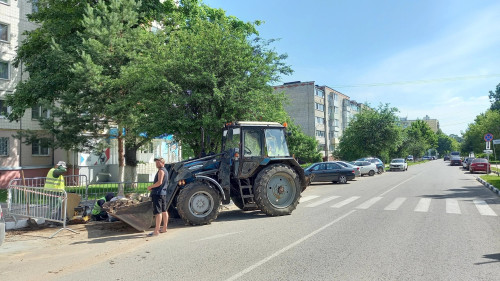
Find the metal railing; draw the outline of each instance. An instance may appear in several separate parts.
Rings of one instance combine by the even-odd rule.
[[[120,188],[123,188],[125,194],[130,193],[148,193],[147,186],[151,185],[151,182],[103,182],[99,183],[93,183],[88,185],[87,190],[88,200],[95,200],[106,195],[107,193],[112,192],[116,196]]]
[[[51,189],[40,187],[26,186],[13,184],[8,187],[8,213],[15,218],[20,217],[35,218],[39,218],[54,222],[62,223],[63,227],[58,230],[48,238],[53,237],[63,230],[68,230],[75,233],[79,233],[66,227],[67,215],[67,201],[68,197],[66,191],[61,189]]]

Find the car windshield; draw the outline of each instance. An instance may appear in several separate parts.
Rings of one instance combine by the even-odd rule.
[[[395,163],[404,163],[404,160],[402,159],[394,159],[390,162]]]
[[[478,158],[476,159],[475,159],[471,162],[474,163],[488,163],[488,160],[483,158]]]

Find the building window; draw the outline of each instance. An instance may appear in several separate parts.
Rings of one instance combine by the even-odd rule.
[[[316,136],[319,137],[324,137],[325,135],[325,131],[317,130],[316,131]]]
[[[9,70],[9,63],[4,61],[0,61],[0,79],[4,79],[9,80],[9,75],[10,77]]]
[[[334,151],[335,149],[335,145],[331,145],[333,144],[329,145],[329,149],[330,151]]]
[[[0,156],[8,156],[9,148],[9,138],[7,137],[0,137]]]
[[[8,116],[9,113],[10,115],[11,108],[6,105],[6,101],[4,100],[0,100],[0,118]]]
[[[316,88],[315,91],[315,95],[319,97],[324,98],[324,91],[318,88]]]
[[[8,42],[9,40],[9,25],[8,25],[4,23],[0,23],[0,41],[3,41]]]
[[[50,110],[47,109],[41,106],[37,105],[37,106],[32,107],[32,119],[50,118]]]
[[[335,119],[334,122],[334,126],[339,126],[339,119]]]
[[[324,106],[323,104],[315,103],[315,106],[316,110],[323,111],[324,111]]]
[[[141,148],[141,152],[144,153],[154,153],[154,148],[152,140],[151,142],[144,144]]]
[[[325,119],[321,117],[316,117],[316,123],[319,124],[325,124]]]
[[[49,148],[45,146],[43,146],[40,140],[39,140],[32,143],[32,155],[39,156],[48,156],[49,154]]]
[[[37,0],[32,0],[32,13],[34,13],[38,12],[39,9],[38,8],[39,1]]]
[[[334,93],[334,100],[337,101],[338,99],[338,95]]]

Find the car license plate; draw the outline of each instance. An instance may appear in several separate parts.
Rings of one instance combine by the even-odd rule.
[[[484,165],[482,164],[478,164],[478,167],[484,167]]]

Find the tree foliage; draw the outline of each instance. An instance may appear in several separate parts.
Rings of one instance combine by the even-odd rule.
[[[404,131],[404,136],[403,146],[408,152],[410,154],[418,158],[425,154],[428,149],[436,147],[438,139],[436,134],[432,130],[426,122],[422,120],[417,120],[411,123],[410,127],[406,128]]]
[[[491,91],[489,91],[489,98],[492,104],[491,105],[490,109],[496,111],[500,111],[500,85],[499,83],[496,87],[496,88],[495,92]]]
[[[445,134],[440,130],[439,130],[437,134],[437,152],[442,156],[450,153],[453,151],[459,151],[460,149],[460,145],[457,140],[452,137]]]
[[[500,111],[492,110],[487,110],[486,112],[479,115],[475,118],[474,123],[470,123],[466,131],[463,135],[463,141],[461,147],[461,152],[465,154],[472,152],[477,156],[479,155],[483,155],[483,150],[485,149],[485,145],[484,134],[490,133],[497,138],[497,136],[500,136]]]
[[[302,130],[297,126],[293,124],[290,124],[287,131],[291,133],[287,140],[289,147],[290,153],[301,163],[309,163],[320,162],[322,159],[320,152],[318,150],[318,141],[313,137],[308,136],[302,132]]]
[[[76,1],[39,0],[39,12],[31,14],[30,19],[39,24],[39,28],[27,33],[27,38],[19,48],[16,65],[23,64],[31,78],[18,84],[15,95],[8,96],[8,102],[13,108],[10,120],[19,120],[28,108],[41,104],[52,112],[51,118],[40,118],[43,131],[24,131],[19,134],[27,142],[41,139],[54,148],[77,149],[95,146],[95,139],[99,138],[113,126],[118,127],[118,139],[125,139],[127,165],[136,166],[135,152],[144,142],[163,133],[170,133],[199,155],[202,151],[201,142],[206,141],[209,152],[220,149],[221,129],[224,123],[237,120],[272,121],[285,122],[289,119],[283,107],[284,93],[274,93],[270,84],[278,80],[280,75],[291,73],[291,68],[284,63],[286,56],[278,54],[270,47],[273,41],[259,38],[257,28],[261,22],[246,22],[225,14],[224,10],[210,8],[196,0],[184,0],[176,7],[172,1],[99,0]],[[307,159],[314,159],[317,148],[313,138],[308,138],[292,126],[298,141],[291,141],[290,150]],[[151,33],[153,21],[163,28]],[[121,128],[126,129],[123,136]]]
[[[399,111],[396,108],[381,104],[377,109],[366,109],[357,114],[349,124],[340,140],[338,149],[335,153],[336,157],[347,160],[353,160],[360,157],[373,156],[382,157],[386,161],[392,151],[401,144],[401,130],[396,121],[397,119],[395,114]]]

